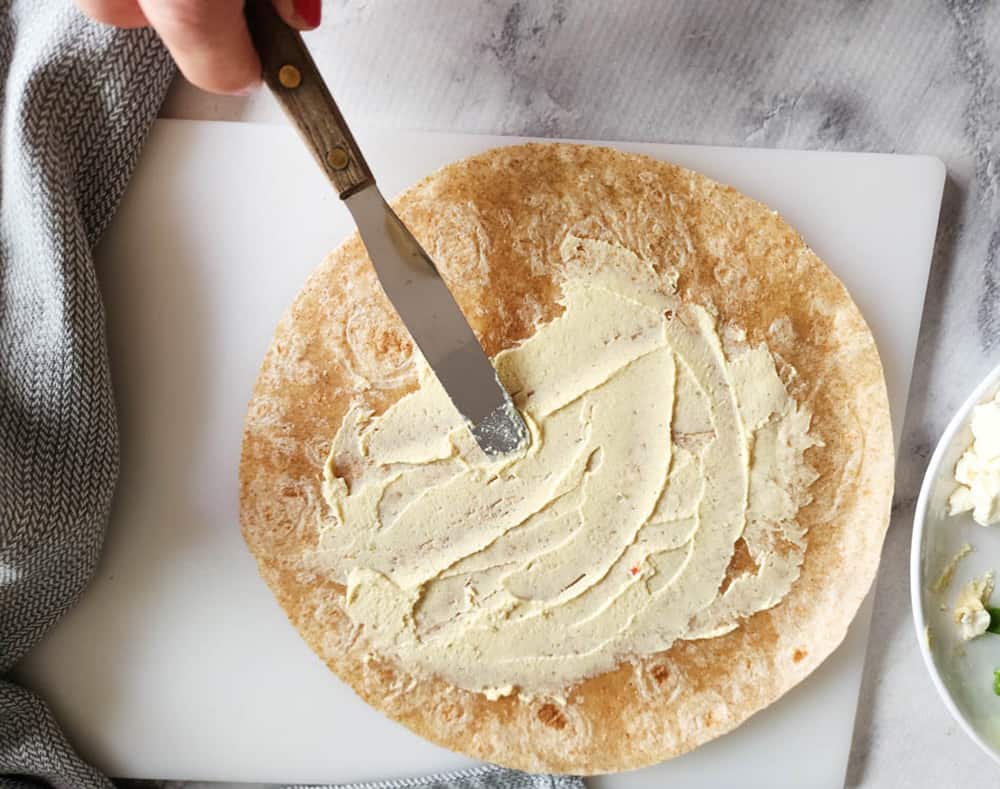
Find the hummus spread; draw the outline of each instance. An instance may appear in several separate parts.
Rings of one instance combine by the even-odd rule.
[[[439,676],[457,686],[495,698],[512,693],[559,698],[577,681],[611,669],[623,660],[668,649],[676,640],[710,638],[733,630],[741,619],[778,604],[799,575],[807,537],[795,517],[816,477],[803,453],[819,442],[809,434],[811,412],[791,398],[766,345],[750,346],[740,330],[720,326],[710,307],[684,303],[649,264],[621,246],[569,236],[561,246],[567,272],[562,292],[563,312],[518,346],[499,353],[493,362],[532,431],[530,446],[511,456],[495,459],[482,454],[434,376],[424,370],[419,387],[379,415],[356,406],[346,414],[325,467],[323,490],[329,510],[313,560],[346,584],[346,611],[376,654],[393,657],[410,672]]]

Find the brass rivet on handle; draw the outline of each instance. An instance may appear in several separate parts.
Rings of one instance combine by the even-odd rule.
[[[329,165],[336,170],[343,170],[349,165],[349,157],[344,147],[336,146],[329,151],[326,158]]]
[[[281,85],[286,88],[291,89],[297,88],[301,83],[301,74],[295,66],[287,64],[279,68],[278,79]]]

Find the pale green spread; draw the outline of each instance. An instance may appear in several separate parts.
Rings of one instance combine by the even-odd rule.
[[[711,312],[663,291],[663,276],[621,246],[572,237],[563,243],[563,256],[576,267],[563,285],[563,312],[520,345],[497,355],[494,364],[533,432],[529,449],[498,461],[482,454],[434,377],[424,371],[419,387],[379,416],[357,406],[349,411],[334,441],[323,482],[330,513],[313,560],[347,585],[346,611],[375,653],[394,658],[410,672],[435,676],[494,698],[514,692],[560,698],[573,683],[612,668],[622,660],[667,649],[675,640],[713,637],[734,629],[741,619],[779,603],[798,576],[806,535],[795,519],[815,475],[803,458],[804,451],[818,442],[809,435],[810,413],[789,396],[766,345],[748,346],[739,331],[720,330]],[[749,570],[723,583],[741,537],[751,560]],[[333,470],[350,467],[350,485]]]

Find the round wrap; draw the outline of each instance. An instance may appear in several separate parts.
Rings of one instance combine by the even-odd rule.
[[[569,690],[566,703],[509,696],[492,701],[432,677],[414,677],[390,659],[370,656],[363,634],[344,613],[344,587],[302,559],[317,544],[319,523],[325,514],[320,482],[330,443],[352,402],[381,411],[417,385],[411,342],[380,288],[357,233],[315,270],[278,327],[257,381],[246,422],[240,473],[241,528],[262,574],[298,631],[320,657],[370,704],[437,744],[489,761],[527,770],[586,774],[637,768],[681,754],[732,729],[802,680],[838,645],[873,580],[889,516],[893,481],[892,433],[882,368],[871,332],[843,285],[779,216],[758,202],[696,173],[658,160],[599,147],[562,144],[531,144],[495,150],[449,165],[410,189],[393,203],[399,215],[434,259],[489,355],[522,341],[555,315],[564,270],[559,246],[568,234],[620,244],[676,279],[679,296],[716,312],[719,322],[744,329],[750,344],[766,343],[774,357],[795,371],[786,384],[791,395],[814,413],[811,432],[824,443],[807,451],[806,460],[820,475],[797,519],[809,530],[801,576],[778,606],[755,614],[726,636],[676,643],[666,652],[634,658]]]

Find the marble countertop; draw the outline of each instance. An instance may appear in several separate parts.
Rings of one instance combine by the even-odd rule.
[[[847,787],[997,786],[1000,770],[966,738],[938,699],[921,661],[909,614],[908,563],[913,506],[926,460],[951,414],[1000,356],[1000,5],[967,0],[795,1],[639,0],[611,4],[600,0],[440,0],[412,3],[343,0],[325,5],[325,25],[307,40],[351,123],[369,126],[617,140],[932,154],[945,160],[948,177],[898,466],[896,501],[877,586],[876,608],[848,775]],[[161,111],[164,117],[269,122],[281,120],[280,111],[266,92],[239,100],[204,95],[178,80]]]

